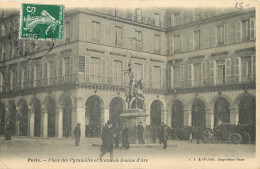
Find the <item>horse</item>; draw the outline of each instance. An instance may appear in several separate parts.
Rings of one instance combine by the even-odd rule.
[[[135,97],[137,99],[145,100],[144,99],[143,93],[142,91],[143,87],[142,83],[142,79],[141,79],[134,84],[133,92],[131,92],[131,87],[129,87],[126,91],[125,89],[126,101],[128,104],[128,108],[129,106],[130,101],[131,103],[132,97]]]

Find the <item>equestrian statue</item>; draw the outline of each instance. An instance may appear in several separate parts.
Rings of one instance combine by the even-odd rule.
[[[139,99],[144,100],[143,91],[142,92],[143,88],[142,79],[141,79],[137,81],[136,80],[134,77],[132,70],[131,64],[131,60],[128,64],[128,68],[127,70],[123,70],[124,72],[124,74],[128,74],[130,80],[129,82],[128,89],[125,90],[126,100],[126,101],[128,104],[128,109],[130,108],[130,104],[133,97],[134,97],[138,100]]]

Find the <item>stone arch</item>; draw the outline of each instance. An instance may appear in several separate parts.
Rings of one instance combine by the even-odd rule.
[[[85,117],[86,131],[85,133],[86,137],[96,137],[100,136],[101,132],[101,127],[103,123],[104,125],[104,100],[98,95],[93,95],[89,97],[88,98],[85,103]]]
[[[184,123],[184,110],[183,112],[184,107],[183,103],[178,99],[174,99],[176,100],[173,100],[172,104],[171,113],[171,125],[174,129],[175,128],[183,127]]]
[[[150,107],[150,124],[153,125],[157,125],[157,126],[161,125],[162,119],[163,121],[162,116],[164,108],[163,102],[162,101],[158,99],[155,99],[151,102]]]
[[[25,99],[21,98],[18,102],[17,106],[18,108],[18,110],[16,114],[16,130],[17,128],[16,132],[18,136],[28,136],[28,125],[29,127],[28,120],[29,120],[28,117],[29,113],[28,115],[29,110],[28,109],[28,105]]]
[[[200,96],[196,96],[187,102],[187,106],[188,110],[191,110],[194,102],[194,100],[199,99],[204,103],[206,109],[208,107],[208,103],[206,99],[204,97]],[[183,101],[182,103],[184,103]]]
[[[232,99],[226,95],[222,94],[221,95],[217,95],[213,97],[210,101],[209,103],[208,101],[208,107],[212,109],[213,111],[215,106],[216,101],[220,98],[222,98],[226,100],[231,107],[232,101]]]
[[[214,126],[216,126],[219,122],[224,123],[230,123],[230,104],[228,100],[224,97],[218,97],[216,101],[215,100],[214,109]]]
[[[5,132],[6,118],[6,107],[4,103],[0,101],[0,135],[3,135]]]
[[[6,120],[9,124],[12,136],[13,135],[17,134],[16,133],[16,113],[17,115],[16,111],[17,111],[16,105],[14,100],[9,100],[7,104],[8,106],[7,105],[8,111],[8,115]]]
[[[192,126],[196,127],[205,128],[206,128],[206,109],[205,111],[206,106],[204,101],[200,98],[196,98],[193,100],[192,109]]]
[[[109,118],[112,122],[113,124],[118,123],[119,125],[120,121],[120,117],[119,116],[123,111],[126,108],[124,100],[120,97],[114,97],[111,101],[109,107]]]
[[[255,124],[256,122],[256,98],[254,96],[250,95],[243,95],[240,99],[238,107],[239,117],[239,121],[237,121],[241,124]]]
[[[246,93],[242,93],[236,97],[232,104],[232,107],[239,107],[239,104],[242,99],[247,96],[249,96],[253,98],[257,98],[256,97],[255,95],[251,93],[245,92]]]

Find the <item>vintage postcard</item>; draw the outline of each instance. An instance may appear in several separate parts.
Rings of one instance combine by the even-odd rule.
[[[240,169],[260,169],[259,154],[259,107],[256,103],[259,97],[258,89],[259,78],[259,1],[253,1],[119,1],[82,1],[0,1],[0,169],[52,168],[101,168],[121,168],[140,169],[144,168],[199,169],[233,168]]]

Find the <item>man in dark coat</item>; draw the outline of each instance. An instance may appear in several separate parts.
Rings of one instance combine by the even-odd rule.
[[[113,133],[115,144],[115,148],[116,150],[119,146],[120,131],[118,125],[118,123],[116,123],[114,128],[113,129]]]
[[[144,144],[143,136],[144,128],[142,124],[142,123],[141,121],[137,127],[137,132],[139,144]]]
[[[7,122],[6,128],[5,131],[5,139],[7,140],[11,140],[11,133],[10,122]]]
[[[74,130],[75,144],[75,146],[79,146],[80,139],[81,135],[80,123],[77,123],[77,125]]]
[[[167,146],[168,136],[168,130],[167,125],[165,125],[163,131],[163,139],[162,137],[163,140],[162,141],[164,145],[163,149],[164,148],[165,150]]]
[[[163,134],[164,130],[164,124],[162,121],[159,131],[159,143],[161,144],[163,142],[164,132]]]
[[[129,149],[130,147],[128,139],[128,127],[127,129],[126,124],[124,124],[122,131],[122,148]]]
[[[103,142],[101,148],[100,160],[102,160],[103,156],[108,152],[110,153],[110,160],[113,160],[113,136],[112,123],[109,119],[107,122],[107,124],[104,128],[102,132],[102,140]]]

